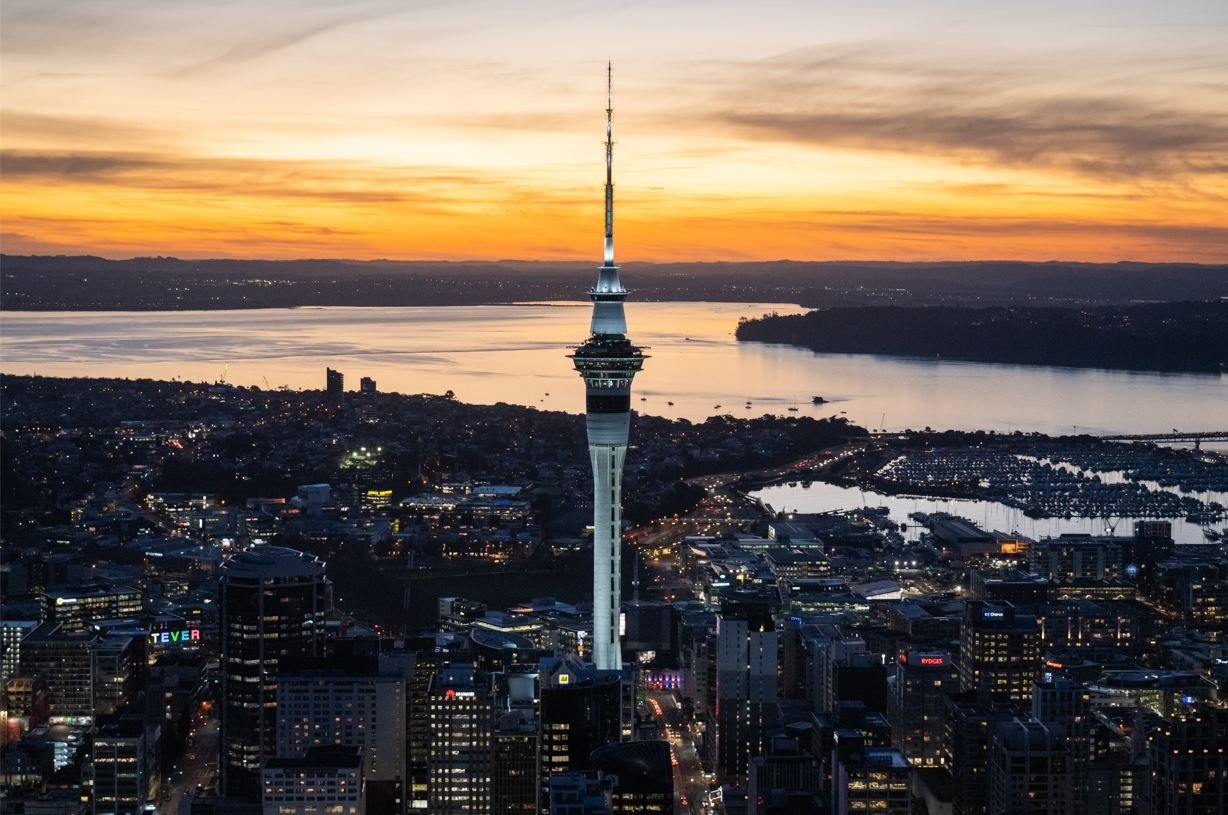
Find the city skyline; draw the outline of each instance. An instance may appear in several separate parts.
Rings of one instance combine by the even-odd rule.
[[[1215,3],[1036,5],[1006,9],[951,2],[859,9],[829,4],[781,4],[771,16],[734,4],[655,7],[539,4],[412,7],[382,2],[288,6],[279,2],[182,6],[136,2],[117,7],[13,2],[4,11],[5,250],[12,253],[298,258],[306,257],[581,260],[592,255],[592,225],[601,217],[590,167],[595,156],[593,80],[609,55],[620,63],[627,166],[619,197],[630,205],[621,225],[623,255],[633,260],[890,259],[1159,260],[1224,261],[1228,238],[1221,217],[1228,136],[1219,45],[1228,15]]]

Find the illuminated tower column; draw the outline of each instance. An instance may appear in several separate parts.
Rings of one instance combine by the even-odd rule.
[[[594,560],[592,661],[598,669],[615,670],[622,668],[619,626],[620,605],[621,483],[630,425],[630,387],[635,374],[642,367],[645,355],[627,339],[623,305],[627,294],[620,281],[613,248],[612,99],[608,83],[606,161],[604,260],[590,297],[594,305],[589,339],[570,356],[586,384],[586,428],[594,482]]]

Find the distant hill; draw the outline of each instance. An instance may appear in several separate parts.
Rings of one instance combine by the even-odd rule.
[[[4,256],[0,256],[0,307],[11,310],[155,310],[322,306],[468,305],[536,300],[581,300],[595,277],[595,264],[517,261],[481,262],[300,260],[287,261],[138,258],[119,261],[87,256]],[[623,278],[637,299],[790,302],[812,307],[871,305],[1075,305],[1228,298],[1228,265],[1118,263],[1104,264],[996,261],[932,263],[774,261],[757,263],[626,263]]]
[[[1075,309],[1032,307],[959,308],[955,307],[860,307],[824,309],[800,315],[769,316],[740,323],[735,334],[739,340],[790,344],[825,353],[859,353],[944,358],[984,362],[1159,371],[1217,373],[1228,361],[1228,301],[1167,303]]]

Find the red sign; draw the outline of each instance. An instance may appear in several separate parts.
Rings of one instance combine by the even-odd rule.
[[[920,659],[920,665],[939,666],[944,665],[945,659],[942,657],[930,657],[922,656]]]

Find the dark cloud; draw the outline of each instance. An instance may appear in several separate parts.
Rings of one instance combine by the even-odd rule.
[[[360,162],[296,161],[274,161],[254,159],[220,159],[142,152],[37,151],[1,150],[0,170],[8,180],[51,185],[68,183],[156,192],[161,191],[187,194],[317,200],[347,204],[406,204],[445,213],[455,206],[469,206],[478,198],[496,205],[520,208],[593,203],[592,191],[566,189],[543,193],[532,182],[475,170],[443,167],[386,166]]]
[[[689,120],[731,126],[743,134],[811,145],[936,155],[973,163],[1054,169],[1091,177],[1128,180],[1148,177],[1207,176],[1219,173],[1228,161],[1228,89],[1222,84],[1206,86],[1204,75],[1215,66],[1196,61],[1167,70],[1167,94],[1125,75],[1112,83],[1097,75],[1079,76],[1080,65],[982,61],[970,67],[967,58],[947,63],[936,57],[911,59],[874,46],[821,53],[797,52],[761,62],[717,68],[721,93],[710,97],[705,114],[679,114]]]

